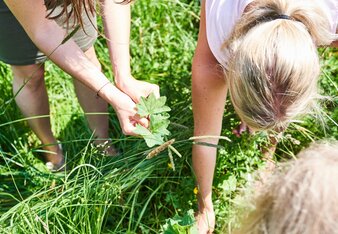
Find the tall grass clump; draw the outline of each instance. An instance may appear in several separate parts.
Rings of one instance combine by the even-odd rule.
[[[161,95],[167,97],[167,104],[171,109],[169,130],[171,134],[168,139],[176,139],[174,146],[183,157],[174,156],[174,166],[169,158],[168,151],[164,150],[151,159],[145,159],[150,150],[141,138],[124,136],[112,108],[109,108],[110,139],[123,153],[116,157],[105,157],[92,143],[92,135],[86,123],[85,116],[76,100],[71,78],[50,62],[46,63],[46,83],[50,100],[52,129],[63,147],[69,167],[67,173],[51,174],[37,157],[41,152],[41,144],[32,132],[14,102],[11,87],[12,76],[8,65],[0,63],[0,89],[3,93],[0,97],[0,233],[166,233],[179,217],[191,216],[191,210],[196,210],[196,187],[191,165],[191,140],[193,125],[190,84],[191,80],[191,63],[197,39],[200,7],[199,1],[177,0],[167,0],[159,1],[143,0],[134,2],[132,6],[131,49],[133,75],[138,79],[159,84],[161,88]],[[267,135],[263,133],[252,136],[246,133],[239,139],[230,132],[238,125],[239,120],[228,100],[225,110],[222,135],[230,138],[231,142],[221,140],[218,146],[218,155],[213,190],[213,197],[217,219],[216,233],[222,233],[221,228],[225,225],[236,225],[236,218],[233,206],[237,202],[236,196],[250,178],[252,172],[263,165],[261,150],[267,143]],[[336,98],[337,90],[337,52],[333,50],[323,50],[323,73],[320,83],[323,95],[333,95],[333,101],[325,103],[323,111],[325,124],[325,129],[310,116],[287,131],[279,144],[276,155],[278,159],[291,157],[314,140],[326,137],[338,138]],[[113,80],[113,75],[104,38],[100,37],[95,45],[104,73]]]
[[[12,98],[11,83],[12,76],[8,65],[1,64],[1,88],[4,92],[1,98],[0,163],[0,233],[120,233],[145,231],[156,233],[160,230],[166,219],[189,207],[191,203],[181,206],[174,196],[175,188],[181,184],[191,185],[181,191],[181,195],[188,189],[193,200],[193,180],[190,175],[189,156],[191,145],[190,141],[177,142],[174,147],[182,153],[182,159],[175,159],[176,168],[175,173],[169,163],[169,159],[166,150],[150,160],[145,159],[149,150],[141,139],[123,136],[117,119],[111,108],[109,111],[112,142],[123,152],[121,156],[113,158],[104,157],[91,143],[91,134],[87,126],[84,115],[77,102],[70,77],[48,61],[46,65],[46,82],[50,99],[52,127],[53,131],[62,144],[70,167],[67,173],[50,174],[36,157],[41,151],[40,143],[30,130]],[[149,1],[138,1],[132,7],[133,15],[131,44],[133,75],[139,79],[157,83],[163,87],[162,95],[167,96],[173,109],[170,129],[172,133],[171,138],[188,139],[191,135],[191,108],[186,100],[190,97],[189,89],[191,60],[196,39],[196,29],[198,2],[165,1],[159,5]],[[112,73],[104,38],[99,38],[96,48],[105,73],[113,79]],[[186,51],[182,58],[181,48]],[[168,24],[168,29],[162,26]]]

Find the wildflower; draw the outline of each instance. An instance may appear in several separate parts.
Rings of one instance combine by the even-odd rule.
[[[193,191],[196,196],[198,193],[198,187],[196,186]]]

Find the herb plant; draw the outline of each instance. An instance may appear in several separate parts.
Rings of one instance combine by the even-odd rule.
[[[147,98],[141,97],[141,101],[137,105],[138,111],[137,113],[142,117],[148,118],[150,121],[150,125],[148,129],[139,124],[138,123],[134,132],[139,135],[143,137],[148,147],[152,147],[156,145],[161,145],[165,142],[164,137],[169,135],[171,133],[167,129],[170,123],[169,119],[170,115],[168,113],[171,109],[165,105],[166,101],[166,97],[164,96],[156,98],[154,94],[150,94]]]

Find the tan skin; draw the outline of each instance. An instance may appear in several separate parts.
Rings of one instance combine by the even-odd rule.
[[[194,119],[194,136],[216,135],[220,135],[221,131],[224,109],[227,93],[227,87],[224,79],[224,75],[219,64],[210,50],[206,37],[205,14],[205,1],[202,1],[200,21],[200,27],[197,45],[193,59],[192,72],[192,100]],[[200,234],[210,233],[214,230],[215,222],[215,216],[212,201],[212,184],[216,159],[216,148],[199,145],[193,145],[192,156],[193,166],[199,189],[198,205],[199,211],[196,216],[198,228]],[[267,166],[268,172],[271,168],[271,161],[277,142],[273,138],[270,146],[262,150],[264,158],[268,161]],[[239,137],[243,131],[247,131],[246,124],[241,124],[233,133]],[[218,139],[203,139],[203,141],[214,144],[218,143]],[[337,40],[331,46],[338,46]]]
[[[44,81],[44,64],[35,64],[37,65],[15,66],[11,66],[13,73],[13,92],[15,93],[20,89],[27,78],[34,74],[34,75],[23,88],[15,98],[17,105],[25,116],[29,117],[45,115],[49,115],[49,109],[48,98]],[[59,147],[55,138],[51,130],[50,117],[46,117],[44,118],[34,118],[27,120],[31,128],[41,141],[44,146],[43,149],[47,151],[44,155],[45,160],[54,164],[57,165],[62,162],[63,155],[62,151]],[[79,82],[75,80],[74,83],[75,89],[80,103],[85,113],[96,113],[100,112],[105,113],[107,112],[107,103],[100,99],[95,98],[95,93]],[[95,133],[95,137],[102,139],[108,139],[108,115],[88,115],[87,117],[90,127]],[[99,69],[101,64],[98,61],[93,47],[92,47],[86,51],[85,54]]]
[[[226,84],[218,63],[209,48],[206,36],[205,19],[205,1],[202,1],[200,24],[197,46],[193,60],[192,71],[192,101],[194,117],[194,136],[213,135],[220,135],[227,91]],[[199,214],[197,218],[199,233],[207,233],[209,229],[213,230],[215,223],[215,217],[212,202],[212,184],[213,176],[216,160],[216,149],[212,147],[208,147],[200,145],[194,145],[192,153],[193,167],[199,187],[199,200],[198,204],[199,210]],[[209,143],[218,144],[218,139],[203,139]]]
[[[95,112],[107,112],[107,103],[111,104],[119,119],[123,133],[132,136],[137,122],[147,127],[149,123],[147,119],[136,116],[136,102],[143,96],[147,96],[152,93],[159,97],[159,86],[136,80],[132,77],[130,69],[129,43],[130,29],[130,4],[116,4],[115,1],[101,0],[103,14],[108,46],[114,71],[116,85],[106,83],[110,82],[101,71],[100,65],[93,48],[83,52],[72,39],[69,40],[57,49],[49,58],[57,65],[76,79],[74,83],[79,102],[86,113]],[[5,2],[37,47],[46,54],[50,54],[64,39],[66,32],[57,25],[55,21],[46,19],[46,8],[43,0],[12,0]],[[25,116],[29,117],[49,114],[48,98],[44,82],[44,67],[37,65],[29,65],[27,66],[12,66],[14,78],[13,85],[14,94],[22,86],[23,82],[34,74],[15,100]],[[30,125],[43,144],[44,149],[51,152],[45,154],[45,160],[56,165],[63,161],[63,152],[58,146],[51,129],[49,118],[38,118],[29,120]],[[108,139],[108,115],[90,115],[88,119],[89,125],[97,138]],[[101,99],[95,98],[98,89]]]

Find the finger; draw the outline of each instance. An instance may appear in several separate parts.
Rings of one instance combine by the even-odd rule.
[[[126,122],[123,126],[122,130],[125,135],[136,136],[137,136],[139,135],[134,132],[136,128],[136,126],[138,123],[135,119],[131,118],[130,117],[129,121]]]
[[[143,126],[143,127],[148,128],[149,126],[149,120],[148,119],[143,117],[143,118],[138,119],[137,122]]]
[[[237,137],[242,137],[240,136],[244,133],[243,132],[247,131],[247,129],[248,129],[246,124],[242,122],[234,129],[233,129],[232,133]]]
[[[242,122],[239,126],[239,133],[241,134],[247,130],[247,125],[246,124]]]
[[[160,93],[159,86],[158,85],[154,85],[153,88],[153,92],[156,98],[159,98],[160,97]]]
[[[131,99],[136,103],[136,104],[140,102],[141,98],[142,97],[144,96],[136,96]]]
[[[240,135],[237,129],[233,129],[232,132],[236,137],[240,137]]]
[[[250,135],[254,135],[256,131],[253,129],[249,127],[248,126],[248,130]]]
[[[136,124],[139,124],[144,127],[147,128],[149,127],[149,119],[148,119],[145,117],[140,117],[139,115],[135,115],[132,121],[134,122],[134,126],[136,126]]]
[[[138,135],[134,133],[135,127],[136,126],[132,126],[134,125],[130,123],[130,124],[122,129],[123,134],[126,135],[135,136]]]

